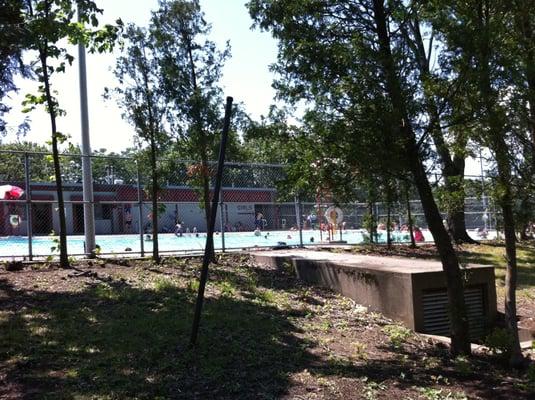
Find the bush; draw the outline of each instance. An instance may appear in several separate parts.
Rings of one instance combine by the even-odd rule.
[[[513,340],[510,334],[506,329],[502,328],[496,328],[485,338],[484,343],[490,350],[492,354],[496,355],[504,359],[508,359],[511,354],[513,345]]]
[[[389,337],[391,345],[395,348],[399,348],[412,334],[411,330],[400,325],[388,325],[383,328],[383,332]]]

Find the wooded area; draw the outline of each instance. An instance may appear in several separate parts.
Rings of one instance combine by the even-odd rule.
[[[250,118],[239,104],[233,109],[226,160],[285,164],[287,179],[276,184],[291,198],[329,198],[334,204],[354,201],[404,203],[412,192],[419,198],[447,279],[453,357],[471,354],[463,286],[463,267],[457,245],[475,244],[466,231],[464,208],[466,193],[483,194],[465,176],[466,159],[484,156],[489,167],[483,187],[499,211],[505,246],[504,310],[507,333],[511,343],[509,366],[519,368],[527,366],[520,347],[517,322],[517,242],[527,239],[535,221],[535,6],[530,0],[434,0],[424,1],[342,0],[250,0],[247,6],[255,28],[270,32],[278,43],[278,61],[272,68],[277,76],[273,84],[284,106],[273,106],[260,122]],[[35,175],[56,183],[60,223],[59,240],[61,267],[69,267],[62,182],[70,171],[81,165],[60,162],[60,152],[81,153],[55,125],[63,112],[50,78],[63,73],[74,61],[69,44],[84,44],[89,51],[100,53],[116,50],[115,87],[106,88],[106,100],[118,104],[132,128],[136,146],[122,153],[137,160],[151,178],[153,261],[161,262],[158,246],[158,190],[174,168],[172,160],[191,159],[199,161],[189,167],[187,180],[199,191],[207,222],[210,218],[211,181],[223,123],[224,95],[220,83],[223,65],[231,56],[230,46],[220,49],[206,37],[211,31],[197,0],[160,0],[146,27],[129,24],[98,25],[102,10],[92,0],[13,0],[0,2],[0,133],[7,129],[2,117],[11,111],[3,102],[15,89],[15,75],[39,81],[39,92],[25,95],[25,113],[42,106],[50,116],[50,143],[38,144],[23,135],[29,120],[19,127],[25,142],[0,144],[1,150],[52,151],[52,160],[31,164]],[[135,173],[118,164],[116,173],[134,178]],[[93,169],[98,173],[111,164],[94,162]],[[371,238],[378,223],[370,212]],[[5,181],[19,172],[6,168]],[[9,154],[0,153],[0,159],[9,160]],[[446,222],[439,210],[447,210]],[[95,154],[108,154],[104,148]]]

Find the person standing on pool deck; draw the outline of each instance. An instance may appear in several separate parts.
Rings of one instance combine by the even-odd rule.
[[[425,240],[424,236],[420,228],[416,226],[413,230],[414,236],[416,242],[424,242]]]
[[[126,233],[131,233],[132,229],[132,220],[133,218],[130,206],[125,206],[124,209],[124,213],[125,227]]]
[[[257,229],[260,230],[263,228],[262,223],[263,215],[262,213],[258,213],[256,217],[254,222],[255,230]]]
[[[182,228],[182,224],[178,221],[175,227],[175,232],[174,232],[177,237],[182,237],[183,235]]]
[[[149,212],[147,215],[147,221],[144,227],[144,231],[145,233],[149,233],[152,229],[151,230],[152,224],[152,212]]]

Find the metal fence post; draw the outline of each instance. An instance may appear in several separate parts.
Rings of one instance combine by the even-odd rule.
[[[26,214],[27,228],[29,260],[31,261],[33,258],[32,243],[32,221],[31,198],[30,171],[29,169],[30,163],[28,153],[24,153],[24,160],[25,180],[26,202]]]
[[[498,212],[495,206],[493,206],[494,214],[494,218],[496,234],[496,239],[499,240],[500,240],[500,236],[498,222]]]
[[[138,224],[140,244],[140,250],[142,258],[145,254],[144,249],[144,243],[143,220],[143,196],[141,186],[141,176],[140,171],[139,164],[136,160],[137,183],[138,203],[139,213],[138,220],[139,218]]]
[[[300,201],[298,196],[295,196],[294,199],[296,218],[296,224],[299,231],[299,236],[300,242],[299,247],[304,247],[303,244],[303,236],[301,220],[301,208]]]
[[[224,213],[224,207],[223,194],[223,190],[221,187],[220,200],[219,204],[220,210],[220,226],[221,232],[222,248],[222,252],[225,252],[225,227],[224,220],[225,222]]]

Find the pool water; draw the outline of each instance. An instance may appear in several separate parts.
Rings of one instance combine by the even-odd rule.
[[[263,233],[258,237],[252,232],[240,232],[224,233],[225,249],[235,249],[261,247],[272,247],[283,243],[287,245],[299,245],[299,231],[272,231]],[[101,254],[124,253],[141,253],[140,238],[138,234],[128,235],[97,235],[96,242],[100,247]],[[198,237],[193,234],[184,234],[181,238],[172,234],[159,234],[159,250],[165,252],[203,251],[205,245],[206,235],[200,232]],[[21,236],[12,236],[10,237],[0,237],[0,257],[20,257],[28,255],[28,238]],[[46,256],[59,253],[50,249],[56,245],[51,236],[37,236],[32,238],[32,250],[34,256]],[[319,230],[303,230],[303,245],[327,243],[327,235],[323,231],[321,239]],[[84,236],[69,236],[67,244],[69,254],[74,255],[84,254]],[[348,230],[343,232],[342,239],[349,244],[355,244],[362,243],[366,234],[363,230]],[[406,242],[410,240],[407,232],[392,232],[392,240],[396,242]],[[217,233],[214,237],[214,245],[217,250],[222,248],[222,235]],[[144,252],[152,252],[152,241],[144,240]],[[386,242],[386,231],[378,233],[378,242]],[[432,241],[432,237],[429,231],[423,231],[426,241]],[[338,231],[334,240],[340,240]],[[475,232],[469,232],[476,240]],[[488,238],[496,237],[491,233]]]

